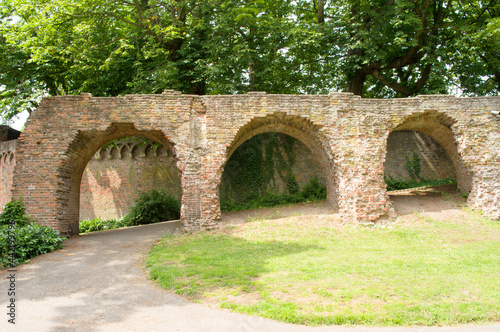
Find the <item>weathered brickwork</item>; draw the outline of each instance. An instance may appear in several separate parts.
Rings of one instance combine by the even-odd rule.
[[[268,147],[269,141],[265,138],[261,138],[260,145],[262,156],[259,162],[264,164],[266,169],[260,173],[266,172],[266,175],[260,174],[262,177],[269,176],[268,183],[258,183],[256,188],[256,183],[246,186],[242,183],[240,178],[242,175],[240,171],[241,165],[234,160],[234,155],[225,165],[221,180],[219,198],[223,202],[238,203],[253,190],[257,189],[259,185],[263,185],[265,193],[289,193],[288,183],[286,178],[287,172],[286,167],[282,164],[291,165],[289,171],[294,177],[300,189],[303,189],[309,182],[312,178],[317,178],[321,184],[325,184],[326,182],[322,175],[322,171],[319,163],[309,149],[302,143],[298,140],[294,140],[289,157],[285,151],[284,145],[278,147],[278,151],[275,151],[273,146],[269,152]],[[287,135],[277,134],[276,136],[279,141],[286,141]],[[246,164],[252,161],[247,158],[241,162]],[[243,143],[237,150],[242,149],[247,149]],[[287,158],[293,158],[292,162]],[[267,154],[270,153],[272,157]]]
[[[448,155],[442,146],[430,137],[421,133],[408,130],[400,130],[391,132],[388,138],[387,145],[387,155],[384,165],[386,177],[391,177],[395,179],[403,179],[407,180],[411,178],[405,166],[406,158],[404,157],[413,158],[413,152],[419,157],[421,169],[420,176],[430,180],[447,178],[455,179],[455,173],[452,162]]]
[[[17,140],[9,140],[11,141],[0,142],[0,212],[6,204],[10,201],[12,188],[14,167],[16,163],[16,156]]]
[[[163,146],[149,140],[138,140],[134,137],[118,141],[113,145],[98,150],[85,169],[82,178],[80,190],[80,220],[99,217],[105,219],[118,219],[128,213],[139,193],[161,188],[168,192],[180,201],[182,196],[180,181],[175,159],[172,153]]]
[[[473,208],[482,210],[488,216],[500,219],[500,119],[489,112],[500,110],[500,97],[460,98],[445,96],[423,96],[405,99],[378,100],[364,99],[345,93],[325,95],[268,95],[264,93],[224,96],[196,96],[167,91],[161,95],[130,95],[112,98],[95,98],[88,94],[77,96],[53,97],[44,100],[30,118],[18,143],[13,193],[16,197],[23,195],[29,213],[43,223],[58,229],[67,234],[75,234],[78,229],[80,202],[80,185],[84,169],[95,153],[105,144],[119,137],[140,136],[159,142],[171,150],[177,162],[182,190],[181,219],[186,230],[216,227],[220,218],[219,187],[225,163],[238,146],[252,136],[269,131],[284,133],[301,141],[312,153],[321,166],[326,183],[328,200],[339,212],[344,221],[375,222],[391,216],[393,212],[384,181],[384,164],[387,152],[387,139],[392,131],[411,130],[425,134],[440,144],[447,153],[454,167],[459,189],[470,193],[468,202]]]

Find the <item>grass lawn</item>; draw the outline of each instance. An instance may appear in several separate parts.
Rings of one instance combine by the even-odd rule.
[[[445,325],[500,321],[500,223],[488,220],[469,212],[461,222],[439,221],[415,215],[404,222],[378,227],[343,225],[334,217],[313,217],[297,216],[280,219],[255,220],[236,226],[215,231],[176,236],[168,235],[151,249],[146,263],[151,277],[164,287],[199,302],[235,311],[291,323],[312,325],[327,324],[394,325]]]

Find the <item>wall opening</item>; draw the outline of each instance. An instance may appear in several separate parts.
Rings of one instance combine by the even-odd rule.
[[[415,151],[420,160],[422,177],[439,179],[448,177],[457,181],[457,189],[462,193],[469,194],[472,188],[472,173],[466,168],[458,151],[455,135],[452,129],[455,120],[443,113],[432,111],[427,111],[423,113],[416,113],[407,117],[389,133],[387,144],[387,152],[385,164],[385,176],[403,175],[402,179],[409,178],[405,165],[405,153],[410,159]],[[391,201],[395,202],[393,196]],[[399,163],[399,167],[394,165]]]
[[[86,167],[82,177],[80,191],[80,220],[91,219],[98,217],[104,219],[119,219],[128,213],[131,205],[141,192],[145,192],[155,189],[163,189],[180,201],[182,192],[176,161],[171,150],[166,149],[162,144],[147,138],[134,136],[115,140],[100,148],[89,162]]]
[[[226,161],[223,168],[219,190],[219,198],[221,203],[247,200],[253,195],[259,194],[264,195],[268,193],[293,193],[298,189],[302,189],[308,181],[315,177],[326,187],[327,199],[333,209],[338,209],[337,198],[337,190],[334,160],[328,142],[321,132],[321,127],[312,123],[309,119],[297,116],[290,116],[283,113],[277,113],[264,117],[258,117],[253,119],[239,130],[232,143],[228,148]],[[248,178],[239,178],[243,174]]]
[[[94,186],[104,196],[103,201],[115,203],[115,209],[103,207],[99,208],[107,213],[124,214],[131,196],[125,197],[121,187],[125,179],[130,180],[132,184],[139,185],[140,176],[144,176],[139,188],[128,186],[128,190],[135,193],[143,189],[157,185],[160,176],[169,177],[172,184],[176,185],[176,195],[181,197],[180,180],[181,175],[176,165],[175,149],[169,138],[160,130],[139,130],[131,123],[113,123],[104,131],[93,130],[85,131],[80,130],[64,155],[68,156],[63,162],[60,168],[60,177],[68,189],[69,195],[61,195],[61,209],[58,219],[66,223],[69,235],[78,234],[79,230],[79,221],[86,218],[97,217],[105,218],[107,215],[98,215],[89,208],[84,206],[91,198],[82,194],[85,189]],[[163,146],[170,154],[167,163],[170,167],[164,167],[158,163],[151,162],[148,168],[151,172],[147,176],[134,173],[138,167],[148,164],[146,149],[152,158],[158,146]],[[142,141],[144,145],[134,144],[134,139]],[[122,204],[122,209],[116,209],[117,203]],[[131,167],[130,160],[137,163]],[[95,190],[90,190],[90,195],[95,194]],[[100,162],[102,166],[94,167]],[[122,158],[126,152],[126,158]],[[118,169],[120,163],[122,168]],[[123,150],[126,144],[127,149]],[[94,202],[97,198],[92,198]]]
[[[420,166],[420,172],[419,174],[422,179],[431,180],[443,179],[448,178],[456,181],[456,177],[453,163],[445,149],[440,144],[430,137],[422,133],[411,130],[398,130],[390,133],[387,142],[387,153],[384,165],[385,173],[385,177],[397,180],[411,180],[414,175],[407,167],[407,162],[417,158]]]
[[[254,136],[239,146],[225,165],[220,187],[220,196],[221,206],[249,200],[256,197],[271,194],[298,194],[311,181],[316,178],[321,185],[326,186],[326,182],[319,162],[309,149],[298,140],[288,135],[274,132],[269,132]]]

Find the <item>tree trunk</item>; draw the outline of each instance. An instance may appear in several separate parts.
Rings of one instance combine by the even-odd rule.
[[[318,0],[317,5],[318,6],[317,11],[317,19],[319,24],[325,23],[324,22],[324,5],[323,0]]]
[[[363,94],[363,90],[364,84],[366,80],[366,74],[363,74],[358,71],[356,74],[348,79],[348,83],[346,88],[346,92],[351,92],[356,95],[362,96]]]

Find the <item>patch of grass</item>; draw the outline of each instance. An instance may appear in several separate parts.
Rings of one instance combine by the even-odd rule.
[[[486,219],[476,214],[468,213],[466,219],[459,222],[417,218],[413,221],[388,227],[352,227],[326,221],[314,223],[303,216],[280,219],[257,220],[228,229],[184,235],[165,237],[151,249],[146,263],[152,277],[163,287],[196,301],[215,305],[235,311],[291,323],[311,325],[330,324],[355,325],[444,325],[500,321],[500,294],[498,283],[500,268],[498,257],[500,250],[500,224]]]

